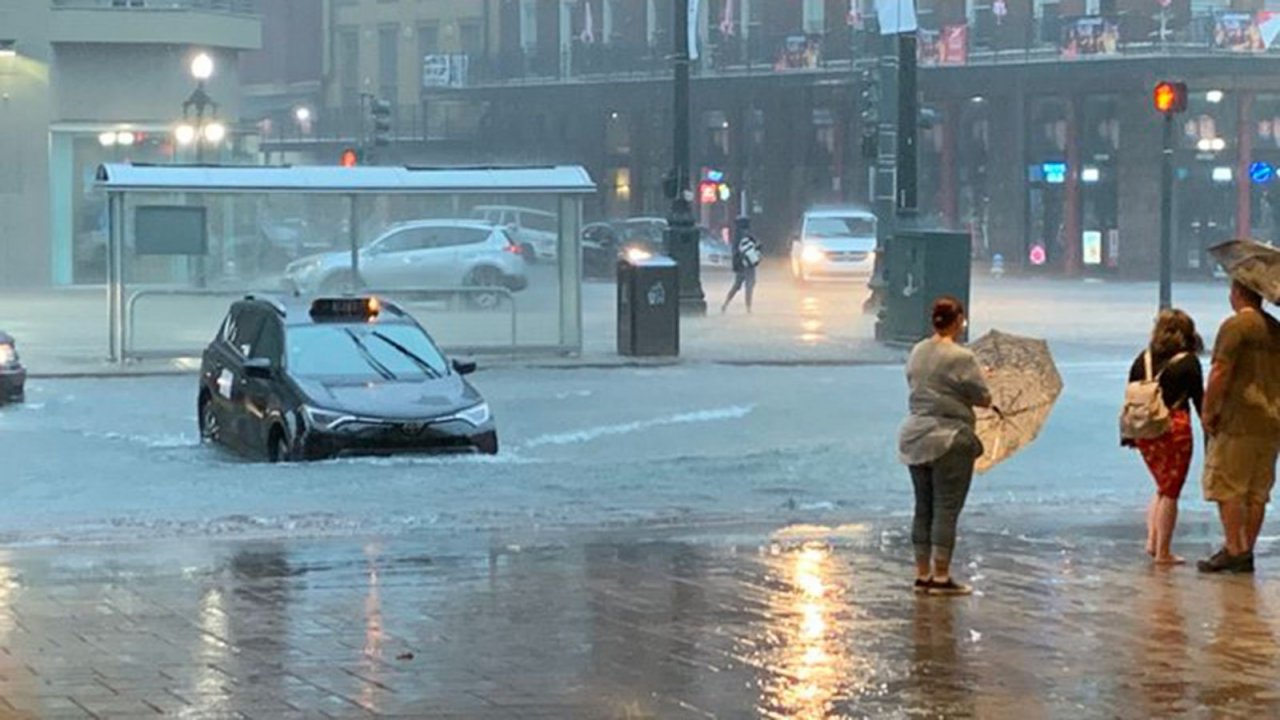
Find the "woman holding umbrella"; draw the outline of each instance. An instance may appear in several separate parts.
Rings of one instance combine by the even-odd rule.
[[[972,589],[957,582],[949,575],[957,523],[971,484],[976,460],[983,455],[983,446],[976,433],[975,407],[990,407],[993,401],[977,357],[957,341],[967,326],[964,307],[956,298],[944,297],[934,301],[931,318],[934,335],[915,346],[908,361],[909,414],[899,433],[899,456],[909,468],[916,496],[912,535],[916,562],[915,592],[936,595],[966,595]]]

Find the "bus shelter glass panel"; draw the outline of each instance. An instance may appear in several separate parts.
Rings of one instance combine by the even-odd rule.
[[[408,310],[446,350],[483,352],[541,348],[575,349],[578,344],[579,223],[580,201],[552,194],[498,195],[457,193],[313,194],[289,193],[132,193],[125,194],[122,255],[127,355],[137,357],[194,354],[210,340],[231,301],[250,292],[297,297],[300,304],[314,297],[366,292],[389,298]]]

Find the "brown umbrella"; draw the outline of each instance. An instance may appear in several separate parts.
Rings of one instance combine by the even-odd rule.
[[[1063,388],[1063,382],[1045,340],[992,331],[970,345],[984,369],[993,400],[993,409],[977,409],[977,434],[984,446],[984,454],[977,460],[976,471],[983,473],[1031,443],[1039,434]]]
[[[1272,303],[1280,304],[1280,251],[1268,245],[1249,239],[1239,239],[1226,242],[1213,247],[1208,250],[1233,279],[1261,294]]]

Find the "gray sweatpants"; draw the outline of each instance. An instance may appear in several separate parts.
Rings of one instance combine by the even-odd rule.
[[[977,441],[970,433],[962,432],[956,439],[955,444],[941,457],[930,464],[909,466],[914,487],[915,503],[912,538],[917,559],[922,561],[931,557],[949,562],[955,544],[957,521],[970,489],[978,446]]]

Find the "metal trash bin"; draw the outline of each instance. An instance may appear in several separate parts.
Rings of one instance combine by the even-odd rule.
[[[619,355],[637,357],[679,356],[679,278],[677,264],[670,257],[655,256],[648,259],[639,261],[619,260],[617,275],[617,308],[618,312],[617,341]]]
[[[902,229],[898,231],[890,242],[886,259],[887,292],[885,321],[878,326],[880,341],[892,344],[910,345],[933,334],[930,315],[933,302],[941,296],[953,296],[969,308],[971,265],[971,238],[968,233],[939,230]]]

